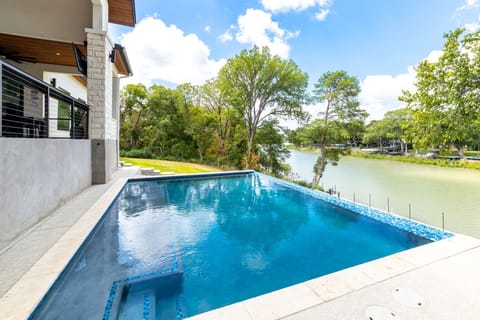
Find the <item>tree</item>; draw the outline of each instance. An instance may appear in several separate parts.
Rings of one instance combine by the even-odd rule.
[[[122,92],[121,97],[120,128],[120,136],[122,148],[129,149],[138,147],[141,134],[142,122],[143,117],[147,109],[147,100],[148,92],[145,86],[141,84],[134,85],[129,83]]]
[[[446,149],[453,145],[462,157],[464,145],[474,142],[471,133],[480,115],[480,57],[480,32],[468,34],[462,29],[457,29],[444,36],[446,40],[443,49],[443,53],[436,62],[423,60],[416,69],[416,92],[404,91],[399,100],[406,102],[411,114],[411,120],[407,132],[411,138],[415,148],[424,149],[435,147]]]
[[[382,120],[373,121],[367,126],[366,131],[363,137],[363,143],[368,144],[375,142],[378,142],[379,146],[382,147],[384,142],[399,141],[402,153],[407,151],[406,133],[409,123],[409,111],[404,108],[401,109],[393,110],[387,112]]]
[[[222,94],[226,100],[239,114],[245,121],[247,146],[244,158],[244,168],[255,168],[258,158],[255,154],[255,139],[258,129],[265,121],[275,117],[300,118],[305,116],[301,106],[305,99],[305,93],[308,83],[308,76],[291,60],[283,60],[277,55],[272,56],[267,47],[260,49],[256,46],[250,50],[244,50],[238,55],[230,59],[220,71],[218,77],[218,81]]]
[[[218,81],[214,80],[209,80],[203,85],[202,85],[200,90],[201,94],[201,105],[205,108],[207,113],[211,114],[214,118],[215,127],[216,129],[213,135],[214,145],[211,145],[212,152],[215,156],[216,162],[217,165],[221,165],[225,159],[230,144],[229,139],[232,132],[232,123],[236,123],[236,120],[234,112],[227,102],[219,87]]]
[[[282,130],[279,126],[278,120],[270,120],[263,123],[262,127],[259,128],[257,137],[258,147],[259,163],[262,168],[269,173],[275,176],[280,176],[288,172],[290,168],[282,162],[290,155],[290,151],[284,146],[285,139]]]
[[[211,144],[213,139],[213,134],[215,130],[215,119],[212,114],[207,113],[203,108],[196,106],[191,106],[189,113],[189,121],[187,125],[186,132],[191,135],[196,144],[199,156],[200,161],[203,162],[205,153],[207,149]]]
[[[333,72],[326,72],[319,78],[314,88],[314,101],[325,104],[325,111],[320,113],[323,115],[323,121],[319,135],[319,141],[321,149],[321,153],[314,168],[314,177],[312,183],[312,189],[318,186],[329,158],[334,165],[340,157],[340,153],[334,150],[328,151],[327,148],[328,137],[344,125],[356,121],[362,121],[366,118],[367,114],[364,110],[360,109],[360,104],[357,98],[360,92],[360,87],[359,82],[356,77],[350,76],[346,71],[341,70]]]

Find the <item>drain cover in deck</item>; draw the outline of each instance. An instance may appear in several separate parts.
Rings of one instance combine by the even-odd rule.
[[[411,289],[407,288],[397,288],[393,289],[392,294],[395,300],[405,306],[412,308],[417,308],[415,309],[423,308],[425,305],[425,299],[421,296],[415,291]]]

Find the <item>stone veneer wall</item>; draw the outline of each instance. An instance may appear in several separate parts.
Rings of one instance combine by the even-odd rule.
[[[113,68],[109,56],[113,48],[113,43],[105,32],[102,32],[91,29],[87,29],[87,40],[88,44],[87,48],[88,74],[88,97],[87,101],[90,106],[90,137],[92,144],[92,176],[94,184],[103,183],[107,182],[110,178],[111,174],[116,170],[118,161],[117,154],[117,130],[118,122],[112,116],[112,80]]]

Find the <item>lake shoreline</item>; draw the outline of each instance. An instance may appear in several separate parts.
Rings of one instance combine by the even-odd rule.
[[[361,151],[353,151],[347,155],[357,158],[361,158],[378,160],[397,161],[397,162],[410,163],[433,166],[445,167],[450,168],[458,168],[476,170],[480,170],[480,161],[462,160],[431,159],[412,156],[397,156],[381,154],[373,154]],[[294,150],[303,152],[307,152],[315,154],[320,154],[320,149],[316,148],[307,147],[303,148],[299,148],[289,144],[288,148]]]

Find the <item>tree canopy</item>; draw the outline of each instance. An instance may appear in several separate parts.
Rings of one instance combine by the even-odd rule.
[[[394,140],[400,143],[402,152],[406,152],[407,137],[406,132],[409,125],[409,111],[405,108],[394,110],[386,112],[384,119],[372,121],[366,128],[365,134],[363,136],[363,143],[367,145],[373,143],[377,143],[381,147],[387,142]]]
[[[473,142],[473,133],[479,129],[478,124],[480,113],[480,32],[467,33],[462,29],[458,29],[446,34],[442,54],[437,61],[422,61],[416,68],[416,90],[412,92],[405,90],[399,100],[407,102],[407,107],[411,114],[411,120],[408,127],[407,133],[416,148],[421,149],[427,149],[433,147],[437,147],[441,149],[447,149],[454,146],[462,156],[464,146]]]
[[[220,71],[217,79],[222,95],[230,105],[244,121],[245,125],[247,146],[243,161],[245,168],[255,168],[258,162],[258,157],[255,153],[255,140],[258,130],[264,122],[276,118],[303,118],[305,114],[302,108],[302,104],[305,100],[308,77],[292,60],[284,60],[275,55],[271,55],[267,47],[259,48],[255,46],[252,50],[244,50],[236,56],[230,59]]]
[[[321,112],[322,119],[319,126],[318,134],[321,153],[314,168],[314,178],[312,182],[312,188],[317,187],[319,183],[329,159],[331,163],[335,165],[339,159],[340,154],[338,149],[327,149],[328,137],[335,133],[341,132],[341,128],[346,131],[350,124],[356,121],[363,122],[368,114],[360,108],[360,104],[358,100],[358,96],[360,92],[360,85],[358,79],[343,70],[332,72],[327,72],[322,75],[315,84],[313,95],[314,101],[325,105],[325,111]]]
[[[307,75],[291,60],[284,60],[277,56],[271,55],[268,49],[255,47],[250,50],[245,50],[228,61],[219,73],[218,77],[210,80],[199,86],[184,83],[173,90],[156,84],[147,89],[144,85],[129,85],[122,91],[121,126],[121,142],[122,154],[127,155],[194,160],[230,167],[259,169],[275,175],[284,174],[289,168],[282,163],[289,152],[285,147],[284,129],[280,127],[278,120],[282,118],[301,118],[305,115],[301,106],[306,100]]]

